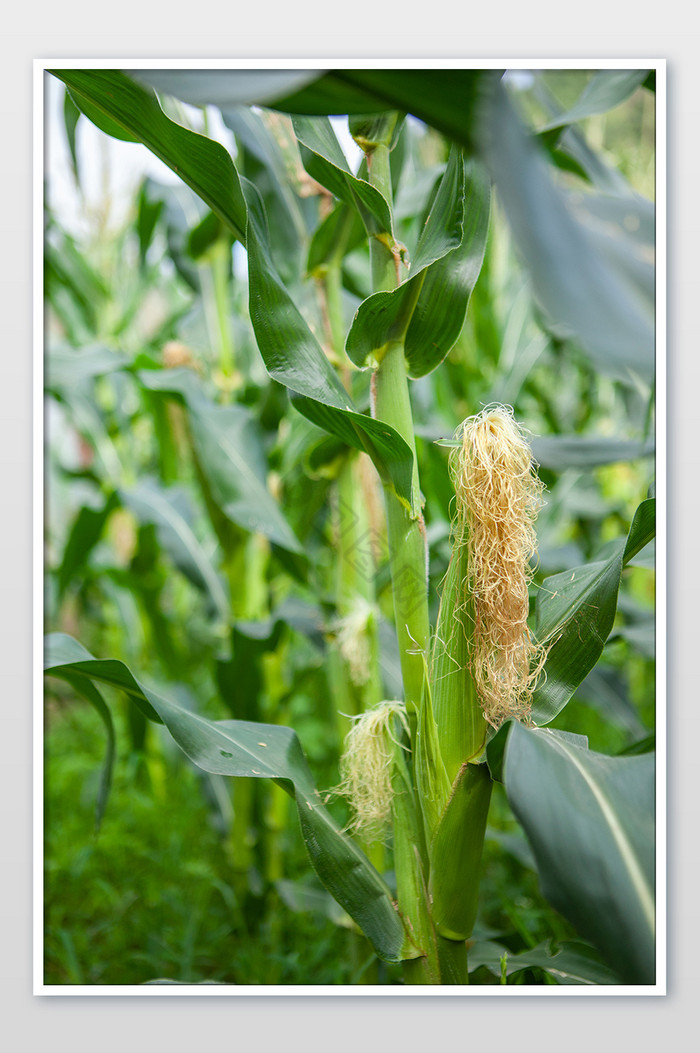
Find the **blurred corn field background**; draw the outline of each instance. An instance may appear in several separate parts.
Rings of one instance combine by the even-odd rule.
[[[442,981],[489,985],[653,983],[653,761],[655,740],[654,401],[655,91],[649,70],[349,71],[302,77],[299,71],[70,71],[46,74],[62,113],[47,129],[45,266],[46,512],[46,629],[50,633],[45,718],[45,983],[58,985],[185,984],[376,985],[429,982],[409,972],[424,948],[402,911],[402,837],[420,849],[438,883],[441,843],[460,836],[442,822],[468,757],[435,736],[449,776],[445,799],[415,767],[418,739],[430,742],[424,675],[452,550],[455,496],[449,465],[452,438],[461,422],[493,404],[510,406],[528,438],[544,489],[529,589],[531,630],[551,645],[528,723],[487,727],[469,769],[488,781],[490,800],[468,889],[430,884],[428,913],[442,943],[467,948],[467,965],[446,966]],[[353,811],[341,787],[343,743],[358,717],[387,700],[405,701],[407,716],[392,732],[406,758],[406,794],[422,796],[411,819],[394,815],[394,835],[353,829]],[[149,149],[181,178],[140,177],[124,209],[109,194],[115,178],[103,161],[103,193],[88,192],[83,136],[95,126],[146,159]],[[392,522],[402,515],[428,556],[424,640],[411,627],[425,582],[399,559]],[[51,179],[60,143],[71,160],[78,220],[67,221]],[[381,379],[397,331],[411,408],[400,418],[398,388]],[[474,917],[462,918],[463,900],[474,895]]]

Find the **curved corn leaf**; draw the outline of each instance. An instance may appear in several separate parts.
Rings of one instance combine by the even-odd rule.
[[[370,231],[392,231],[393,224],[390,206],[377,188],[366,180],[352,173],[330,121],[325,117],[314,118],[295,116],[292,120],[295,134],[302,147],[301,154],[303,163],[309,175],[328,189],[341,201],[356,207]]]
[[[655,529],[655,498],[649,498],[638,506],[627,539],[614,542],[612,554],[606,559],[589,564],[546,578],[538,594],[536,613],[536,634],[539,641],[551,644],[544,669],[545,676],[534,692],[532,718],[537,725],[547,724],[562,710],[577,688],[597,662],[612,628],[617,608],[617,599],[623,567],[653,538]]]
[[[219,217],[239,240],[245,241],[246,214],[245,203],[236,171],[228,153],[221,144],[182,127],[169,119],[163,112],[153,91],[144,88],[119,70],[66,70],[54,69],[49,71],[67,85],[77,106],[107,134],[115,134],[115,125],[132,140],[143,143],[184,181]]]
[[[459,149],[454,147],[417,245],[409,276],[396,290],[375,293],[363,302],[356,313],[346,344],[346,351],[353,362],[362,367],[369,358],[379,358],[387,344],[405,337],[404,351],[410,376],[418,377],[428,373],[441,362],[458,337],[463,324],[469,298],[482,264],[488,227],[490,187],[485,173],[473,162],[467,163]]]
[[[293,405],[311,421],[355,448],[368,452],[381,474],[392,483],[398,496],[417,514],[420,498],[412,489],[413,454],[405,440],[389,425],[357,411],[336,373],[275,271],[267,242],[265,219],[257,193],[252,185],[244,181],[249,211],[249,223],[247,233],[250,316],[259,348],[269,374],[291,390]]]
[[[97,660],[71,636],[56,632],[46,639],[45,672],[59,677],[101,682],[125,691],[150,720],[164,724],[185,754],[199,767],[212,774],[273,779],[295,800],[304,841],[315,871],[324,886],[367,935],[379,957],[395,962],[415,953],[408,941],[388,887],[366,857],[350,838],[342,832],[320,801],[298,738],[292,730],[286,727],[234,720],[212,721],[177,705],[140,683],[123,663],[117,660]]]
[[[505,784],[510,804],[524,828],[533,849],[544,895],[575,927],[580,934],[593,943],[624,983],[653,984],[655,975],[654,834],[654,756],[610,757],[586,750],[571,737],[545,729],[529,729],[514,721],[510,726],[505,753]]]

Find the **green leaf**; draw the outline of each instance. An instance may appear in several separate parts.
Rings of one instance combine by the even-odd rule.
[[[380,359],[387,344],[405,338],[404,350],[410,376],[418,377],[430,372],[442,361],[458,337],[462,327],[469,299],[483,260],[488,225],[490,188],[484,172],[474,163],[466,163],[460,150],[453,147],[447,167],[419,239],[409,276],[396,290],[374,293],[359,306],[346,342],[347,355],[359,366],[372,359]]]
[[[116,494],[111,493],[97,509],[86,505],[81,507],[72,525],[64,548],[62,560],[57,572],[59,601],[63,596],[70,584],[83,571],[89,560],[90,554],[101,537],[105,525],[117,503]]]
[[[538,593],[535,630],[539,642],[552,642],[544,668],[544,680],[536,687],[533,698],[532,717],[537,725],[546,724],[558,714],[599,659],[614,622],[622,568],[654,537],[655,499],[649,498],[640,504],[636,511],[627,539],[615,542],[608,558],[546,578]]]
[[[214,499],[226,516],[246,530],[259,533],[289,551],[301,554],[303,550],[267,486],[267,463],[259,428],[251,411],[245,406],[219,406],[207,397],[197,377],[188,369],[142,370],[137,376],[148,390],[167,392],[182,398],[186,404],[193,445],[201,468],[206,477]]]
[[[267,242],[265,220],[255,188],[245,182],[249,208],[248,245],[249,308],[256,339],[268,373],[292,391],[292,402],[300,412],[314,423],[354,447],[368,452],[380,472],[391,481],[399,497],[417,512],[420,498],[412,492],[413,453],[407,443],[391,426],[357,411],[350,397],[274,269]]]
[[[351,171],[330,121],[326,117],[312,118],[298,116],[293,118],[294,131],[302,147],[301,155],[305,168],[311,176],[328,189],[340,200],[357,208],[370,231],[392,231],[393,223],[390,207],[379,190],[366,180],[354,175]]]
[[[548,729],[529,729],[515,722],[510,726],[505,763],[505,783],[509,801],[533,848],[544,895],[600,952],[624,983],[654,984],[655,967],[654,844],[654,758],[651,754],[635,757],[610,757],[588,751]]]
[[[475,110],[483,80],[499,75],[496,71],[457,69],[432,70],[410,69],[337,69],[327,73],[298,91],[275,100],[268,100],[267,105],[293,114],[369,114],[391,110],[400,110],[414,115],[465,146],[472,147]]]
[[[496,976],[501,977],[501,962],[505,958],[507,977],[527,969],[536,968],[544,970],[559,985],[613,985],[621,983],[617,975],[604,964],[595,950],[581,940],[562,941],[555,950],[551,940],[522,952],[512,955],[505,946],[492,941],[477,941],[469,947],[469,966],[471,971],[483,966]]]
[[[314,230],[310,242],[307,263],[307,270],[310,275],[323,273],[324,268],[328,267],[340,251],[341,258],[365,240],[365,232],[358,214],[355,210],[340,202]]]
[[[600,70],[595,73],[586,85],[576,103],[567,111],[546,123],[539,131],[541,132],[554,129],[583,120],[591,116],[604,113],[614,108],[631,96],[636,89],[646,80],[649,70]]]
[[[428,268],[423,285],[406,334],[404,350],[409,376],[418,378],[433,370],[442,362],[458,339],[464,323],[470,298],[482,266],[489,226],[490,206],[490,181],[478,162],[468,162],[465,171],[465,208],[461,241],[457,247],[438,259]]]
[[[238,239],[245,241],[246,214],[245,203],[236,171],[228,153],[219,143],[180,126],[165,116],[153,92],[143,88],[118,70],[73,70],[49,70],[65,83],[78,106],[95,123],[109,134],[115,134],[115,127],[123,133],[120,137],[143,143],[184,181],[220,218]]]
[[[47,638],[45,672],[52,675],[68,675],[105,683],[123,689],[142,709],[150,719],[164,723],[179,746],[197,766],[210,773],[229,776],[273,779],[295,799],[303,838],[313,866],[323,885],[365,933],[379,956],[388,961],[398,961],[407,953],[412,953],[387,886],[367,858],[348,836],[343,833],[321,803],[296,733],[286,727],[232,720],[212,721],[177,705],[141,684],[123,663],[117,660],[98,661],[71,637],[56,632]]]
[[[193,514],[188,493],[179,486],[163,488],[154,480],[143,479],[133,486],[120,488],[118,492],[121,501],[136,517],[141,523],[155,525],[160,542],[175,564],[190,581],[206,595],[220,618],[228,620],[230,607],[223,582],[195,533],[192,524]]]

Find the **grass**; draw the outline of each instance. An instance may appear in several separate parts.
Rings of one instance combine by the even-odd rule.
[[[260,897],[237,898],[233,888],[233,862],[229,839],[215,828],[214,813],[205,800],[198,774],[175,754],[159,750],[148,766],[126,752],[127,724],[122,712],[117,719],[117,736],[122,748],[115,767],[112,791],[99,834],[94,833],[94,802],[105,743],[99,719],[86,705],[63,702],[51,705],[46,739],[45,946],[45,984],[55,985],[106,985],[139,984],[160,977],[195,983],[208,979],[231,984],[352,984],[363,960],[348,955],[348,933],[318,915],[287,911],[274,888],[264,889]],[[298,873],[307,871],[300,841],[297,836]],[[285,877],[297,877],[288,855]]]

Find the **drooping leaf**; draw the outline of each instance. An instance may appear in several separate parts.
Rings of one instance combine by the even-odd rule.
[[[144,88],[118,70],[54,70],[49,71],[67,84],[75,102],[90,119],[109,134],[115,134],[115,125],[132,141],[141,142],[175,172],[221,219],[238,239],[245,241],[246,214],[245,203],[236,171],[229,155],[221,144],[178,125],[165,116],[153,91]]]
[[[45,672],[51,675],[76,677],[109,684],[125,691],[151,720],[164,723],[179,746],[197,766],[210,773],[237,777],[270,778],[279,784],[296,802],[303,838],[313,866],[322,883],[365,933],[379,956],[391,962],[417,953],[410,945],[386,884],[360,849],[340,829],[320,801],[297,736],[291,729],[280,726],[231,720],[213,721],[173,703],[139,682],[121,661],[96,659],[71,637],[56,632],[46,640]]]
[[[600,952],[624,983],[653,984],[655,975],[654,760],[652,753],[634,757],[610,757],[584,749],[567,737],[547,729],[530,729],[512,721],[506,746],[505,781],[508,799],[533,848],[544,895]]]
[[[475,108],[483,80],[498,75],[496,71],[472,69],[334,69],[299,90],[275,100],[268,100],[268,105],[295,114],[369,114],[390,110],[410,113],[467,147],[473,147],[473,129]]]

